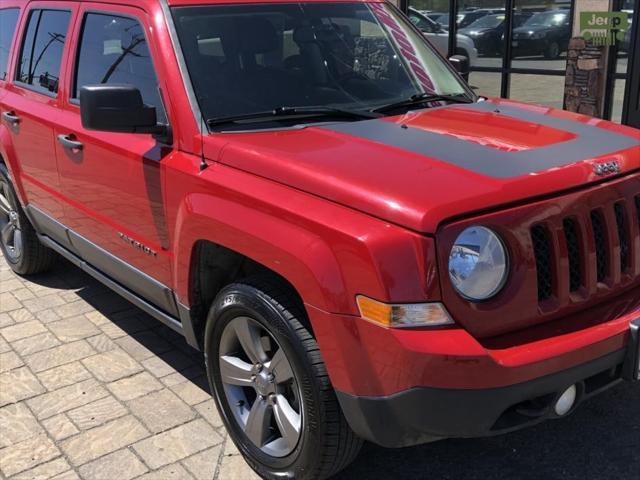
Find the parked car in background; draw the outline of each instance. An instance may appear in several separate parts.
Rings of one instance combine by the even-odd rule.
[[[633,15],[634,11],[629,9],[621,10],[627,13],[629,22],[628,27],[625,33],[624,38],[620,43],[619,47],[620,51],[628,53],[630,52],[631,36],[633,25]]]
[[[505,25],[506,17],[504,13],[484,16],[465,28],[461,28],[457,33],[467,36],[472,39],[479,54],[484,55],[499,55],[503,52]],[[516,12],[513,17],[514,26],[520,25],[526,21],[531,14]]]
[[[512,46],[513,56],[536,56],[541,55],[548,59],[555,59],[559,57],[561,53],[567,51],[569,40],[571,35],[570,14],[569,10],[552,10],[535,13],[518,28],[514,28],[512,40]]]
[[[449,32],[439,24],[417,10],[410,6],[408,14],[410,21],[415,25],[443,56],[447,57],[448,53]],[[472,40],[468,37],[459,33],[456,37],[457,42],[455,54],[465,55],[469,60],[469,66],[477,64],[477,51]]]
[[[504,8],[497,8],[495,9],[475,9],[459,11],[456,17],[457,28],[464,28],[470,25],[477,20],[487,15],[504,13]],[[446,27],[449,27],[450,15],[446,14],[438,18],[437,22]]]

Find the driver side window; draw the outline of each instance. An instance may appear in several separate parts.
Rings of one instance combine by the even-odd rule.
[[[86,13],[84,20],[76,68],[73,98],[78,100],[81,87],[85,85],[104,84],[131,84],[140,90],[144,103],[156,107],[158,123],[167,123],[167,117],[161,99],[157,77],[153,66],[144,31],[140,23],[133,18],[97,13]]]

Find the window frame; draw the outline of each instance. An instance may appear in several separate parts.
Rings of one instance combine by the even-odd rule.
[[[20,29],[21,33],[20,46],[14,67],[14,71],[12,77],[12,83],[17,87],[54,99],[58,99],[59,94],[63,83],[65,66],[65,52],[68,47],[68,39],[73,30],[74,18],[74,10],[71,8],[44,5],[40,4],[34,5],[25,12],[26,17]],[[32,14],[37,11],[56,11],[67,12],[69,15],[69,21],[67,27],[67,32],[60,61],[60,65],[58,75],[59,80],[58,91],[52,92],[45,90],[41,87],[38,87],[28,83],[23,82],[18,79],[20,65],[25,44],[25,39],[30,23]],[[34,44],[38,34],[40,19],[34,36]]]
[[[0,12],[11,10],[17,10],[17,15],[16,22],[14,28],[8,47],[8,51],[7,62],[5,66],[5,77],[0,79],[0,84],[5,84],[11,81],[12,75],[11,69],[12,65],[13,55],[15,49],[14,46],[16,41],[17,35],[20,31],[21,23],[21,17],[24,10],[18,5],[7,5],[9,6],[0,8]],[[0,65],[0,70],[2,70],[2,65]]]
[[[154,59],[145,22],[137,15],[121,11],[91,8],[88,8],[80,12],[78,19],[79,25],[77,29],[77,36],[74,37],[75,50],[73,53],[73,62],[71,66],[69,78],[69,89],[67,101],[71,105],[80,108],[80,99],[74,96],[77,84],[77,76],[83,38],[87,17],[92,14],[129,19],[137,22],[141,27],[149,53],[149,57],[159,90],[159,97],[166,121],[163,125],[170,126],[169,112],[166,106],[163,90],[160,86],[160,77],[158,74],[158,69]]]

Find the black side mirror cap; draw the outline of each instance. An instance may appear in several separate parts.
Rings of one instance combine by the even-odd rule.
[[[454,68],[462,77],[466,81],[468,81],[470,70],[470,62],[468,57],[464,55],[454,55],[449,58],[450,63]]]
[[[143,103],[142,96],[139,90],[135,86],[126,84],[102,84],[98,85],[88,85],[81,87],[79,95],[82,125],[85,129],[124,133],[135,133],[161,135],[166,132],[167,126],[157,124],[156,108]]]

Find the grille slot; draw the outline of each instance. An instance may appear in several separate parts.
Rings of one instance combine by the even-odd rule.
[[[620,247],[620,260],[622,273],[623,272],[627,271],[630,265],[630,260],[629,241],[627,233],[626,209],[622,203],[616,203],[614,207],[618,235]]]
[[[550,238],[547,228],[542,225],[536,225],[531,228],[531,234],[536,264],[538,295],[538,300],[542,301],[550,298],[553,292],[552,269],[551,271],[552,257],[552,250]]]
[[[606,233],[603,216],[601,212],[597,210],[593,210],[590,214],[596,252],[597,282],[603,282],[606,276],[608,267],[607,262],[606,237]]]
[[[574,292],[578,290],[582,284],[580,267],[581,255],[579,239],[576,222],[573,218],[568,218],[563,221],[564,232],[567,246],[569,263],[569,274],[570,291]]]

